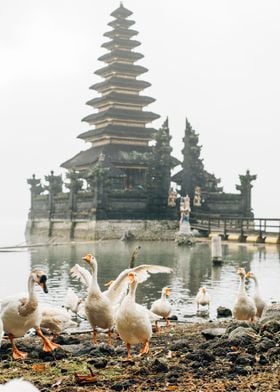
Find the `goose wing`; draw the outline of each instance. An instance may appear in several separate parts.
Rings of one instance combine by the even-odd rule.
[[[71,271],[71,276],[78,279],[83,284],[87,287],[89,287],[91,280],[91,274],[86,268],[82,267],[78,264],[76,264],[71,268],[70,273]]]
[[[129,272],[135,272],[137,275],[137,280],[141,283],[148,279],[150,274],[161,273],[171,273],[172,269],[168,267],[156,265],[144,264],[134,268],[126,269],[122,271],[104,294],[105,294],[113,304],[119,302],[119,297],[123,295],[124,290],[127,290],[128,285],[128,281],[127,277]]]

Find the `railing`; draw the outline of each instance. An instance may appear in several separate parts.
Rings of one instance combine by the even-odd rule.
[[[200,214],[196,214],[191,217],[191,227],[198,230],[209,234],[212,232],[217,232],[223,235],[224,239],[228,238],[229,234],[235,233],[239,233],[241,238],[245,238],[249,235],[259,235],[260,240],[266,237],[268,234],[280,236],[280,218],[262,218],[242,217],[244,218],[236,217],[220,217],[208,215]]]

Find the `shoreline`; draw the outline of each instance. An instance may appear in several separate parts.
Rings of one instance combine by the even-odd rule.
[[[36,337],[28,337],[17,339],[18,348],[29,353],[29,358],[21,362],[11,360],[11,344],[4,338],[0,352],[0,383],[7,382],[10,378],[21,377],[34,383],[41,392],[56,391],[60,392],[101,391],[183,391],[251,391],[276,391],[280,389],[280,324],[277,320],[271,323],[263,330],[260,325],[229,320],[215,322],[176,324],[172,323],[170,328],[161,327],[161,333],[153,333],[150,343],[150,353],[144,357],[137,357],[140,347],[132,346],[133,361],[126,361],[126,349],[122,341],[114,334],[113,347],[108,346],[106,333],[98,333],[98,343],[95,347],[91,342],[91,333],[71,334],[62,334],[57,340],[62,347],[50,354],[42,352],[41,340]],[[80,385],[75,374],[89,375],[89,366],[95,375],[92,383],[86,386]],[[201,332],[209,329],[216,333],[217,336],[209,340]],[[232,331],[241,327],[242,333],[230,339]]]

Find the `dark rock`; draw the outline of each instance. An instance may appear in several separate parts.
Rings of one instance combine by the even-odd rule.
[[[240,354],[240,352],[238,351],[231,351],[227,353],[226,356],[231,362],[235,362],[238,357]]]
[[[268,337],[263,337],[260,343],[258,343],[256,347],[258,352],[265,352],[272,348],[276,346],[275,342],[270,339],[266,338]]]
[[[246,350],[248,354],[252,354],[252,355],[256,354],[257,350],[255,345],[253,344],[249,344],[251,345],[247,345]]]
[[[231,317],[232,315],[232,311],[228,308],[220,306],[220,307],[217,308],[217,315],[218,319],[220,317]]]
[[[179,318],[175,315],[171,315],[171,316],[167,318],[170,320],[177,321],[178,319]]]
[[[127,349],[125,347],[121,346],[118,346],[115,348],[115,352],[118,356],[122,355],[126,355],[127,353]]]
[[[161,359],[155,359],[155,361],[151,364],[153,370],[157,373],[163,372],[165,373],[169,371],[169,368],[165,360]]]
[[[2,369],[7,369],[11,367],[11,364],[8,362],[6,362],[2,364]]]
[[[237,357],[235,363],[239,365],[253,365],[256,361],[254,356],[250,354],[246,354],[244,353]]]
[[[246,321],[234,321],[227,327],[226,332],[228,334],[232,333],[231,332],[239,327],[248,328],[254,329],[255,330],[254,326],[250,323]]]
[[[220,337],[224,335],[226,331],[226,328],[209,328],[207,329],[206,329],[201,332],[204,337],[208,340],[214,339],[215,338]]]
[[[141,367],[138,372],[139,375],[144,376],[149,375],[150,373],[150,372],[147,367]]]
[[[67,354],[62,348],[58,348],[50,352],[39,351],[39,359],[43,360],[44,361],[50,361],[59,360],[67,358]]]
[[[244,376],[248,375],[248,371],[245,367],[241,366],[237,365],[239,366],[234,366],[232,370],[232,373],[236,373],[236,374]]]
[[[280,321],[280,303],[277,303],[266,306],[264,309],[260,320],[261,325],[262,324],[265,324],[270,321],[274,321],[276,320]]]
[[[74,351],[73,356],[80,356],[89,355],[93,349],[95,349],[93,345],[92,344],[88,344],[86,345],[75,352]]]
[[[201,363],[197,361],[194,361],[191,365],[192,368],[197,369],[201,367]]]
[[[225,357],[227,354],[231,349],[230,347],[225,348],[223,347],[218,347],[213,350],[213,351],[215,355],[221,357]]]
[[[176,379],[179,378],[179,374],[178,373],[174,373],[173,371],[171,372],[169,372],[167,376],[169,378],[167,379],[174,378]]]
[[[271,340],[273,340],[274,339],[274,335],[271,333],[267,331],[265,331],[262,333],[262,337],[263,336]]]
[[[262,325],[262,331],[269,332],[273,334],[274,334],[280,331],[280,321],[276,320],[270,320]]]
[[[95,365],[93,366],[97,369],[101,369],[106,367],[108,363],[108,360],[105,358],[94,358],[87,361],[90,364]]]
[[[269,362],[267,358],[262,354],[261,353],[259,360],[259,364],[264,365],[268,364]]]
[[[103,343],[101,345],[100,343],[99,350],[100,352],[106,355],[111,355],[115,354],[115,352],[114,348],[113,348],[107,344]]]
[[[280,347],[273,347],[268,350],[267,355],[269,358],[270,359],[277,360],[275,359],[280,359]]]
[[[62,345],[66,345],[79,344],[80,342],[80,340],[76,338],[71,336],[72,335],[66,336],[61,335],[57,337],[55,341],[56,343]]]
[[[228,339],[231,344],[239,346],[245,346],[257,340],[258,336],[252,328],[249,328],[240,326],[230,332]]]
[[[170,345],[170,350],[173,351],[180,351],[184,352],[189,349],[189,344],[187,340],[185,339],[181,339],[174,342]]]
[[[116,383],[111,386],[111,389],[115,391],[121,391],[126,390],[131,386],[129,381],[125,381],[121,383]]]
[[[68,370],[64,368],[60,368],[62,369],[60,370],[62,374],[68,373],[67,372]]]
[[[168,378],[168,380],[169,384],[174,385],[176,385],[178,383],[178,379],[175,377],[172,377]]]
[[[188,353],[186,356],[186,358],[193,361],[197,361],[201,362],[203,361],[207,362],[207,363],[215,360],[215,357],[211,352],[203,350],[198,350],[192,353]]]

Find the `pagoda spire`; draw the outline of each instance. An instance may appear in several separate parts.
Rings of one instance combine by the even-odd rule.
[[[95,74],[103,78],[103,81],[94,84],[89,88],[98,92],[99,96],[86,103],[96,111],[81,120],[88,123],[91,130],[81,134],[78,137],[87,141],[91,142],[93,146],[97,144],[108,143],[108,138],[114,143],[126,143],[129,138],[134,138],[137,133],[137,143],[148,146],[148,142],[153,139],[154,130],[145,127],[160,116],[150,111],[144,111],[143,108],[155,100],[148,96],[140,95],[140,92],[146,88],[152,85],[138,77],[149,70],[140,65],[134,63],[144,56],[133,50],[140,45],[140,42],[134,39],[138,32],[130,28],[135,22],[128,19],[132,14],[121,2],[119,7],[110,14],[115,19],[108,24],[113,29],[103,34],[110,40],[102,44],[103,48],[107,49],[108,53],[100,57],[99,60],[104,62],[105,66],[95,71]],[[111,138],[114,133],[115,139]]]
[[[120,149],[126,148],[133,149],[142,149],[143,153],[149,149],[149,142],[154,140],[157,130],[149,125],[161,116],[146,109],[146,105],[153,103],[155,99],[141,92],[152,85],[148,82],[142,79],[141,75],[148,72],[148,68],[136,63],[144,56],[136,49],[141,43],[135,39],[139,32],[130,27],[136,23],[130,19],[132,12],[121,3],[110,15],[114,18],[107,25],[111,28],[103,34],[108,40],[101,45],[107,52],[97,59],[104,64],[93,73],[102,79],[97,81],[89,88],[95,91],[96,95],[86,103],[93,110],[82,121],[88,123],[90,129],[77,136],[87,142],[91,143],[91,149],[81,152],[69,160],[63,163],[62,167],[69,169],[82,170],[95,162],[100,151],[106,149],[106,160],[109,159],[108,149],[115,150],[114,145]]]

